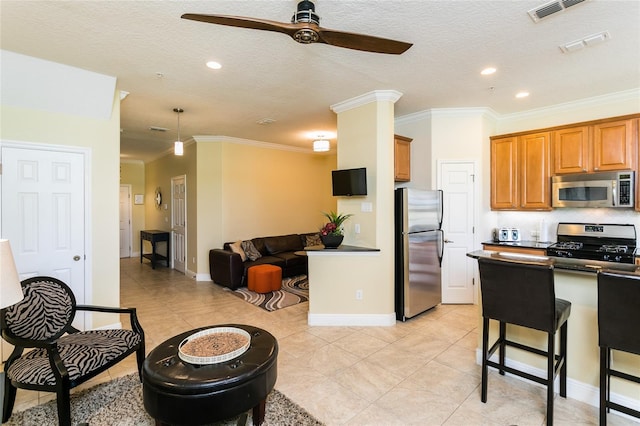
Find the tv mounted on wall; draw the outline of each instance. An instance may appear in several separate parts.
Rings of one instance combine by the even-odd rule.
[[[362,196],[367,195],[366,168],[360,168],[337,170],[332,170],[332,180],[333,196]]]

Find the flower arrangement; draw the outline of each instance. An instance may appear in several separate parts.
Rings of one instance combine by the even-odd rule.
[[[336,236],[343,236],[343,231],[342,224],[350,217],[354,215],[350,214],[339,214],[332,211],[328,213],[324,212],[323,211],[323,215],[330,221],[321,228],[320,233],[323,236],[331,235]]]

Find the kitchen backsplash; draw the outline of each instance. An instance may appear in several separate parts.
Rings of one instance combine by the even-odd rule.
[[[522,240],[534,240],[545,241],[542,239],[538,239],[535,235],[546,236],[548,241],[555,242],[556,238],[557,224],[561,222],[570,222],[625,224],[634,224],[636,228],[636,233],[640,235],[640,214],[632,209],[592,208],[565,208],[546,212],[510,212],[504,211],[496,212],[497,228],[516,228],[520,229]],[[492,239],[491,235],[486,239]]]

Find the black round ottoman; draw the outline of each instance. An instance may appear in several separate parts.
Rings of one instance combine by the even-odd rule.
[[[277,361],[278,347],[276,339],[265,330],[248,325],[224,324],[219,327],[235,327],[247,331],[251,337],[250,348],[238,357],[225,362],[207,365],[196,365],[185,362],[178,356],[178,347],[182,340],[196,332],[216,326],[198,328],[181,334],[167,340],[153,349],[144,361],[142,370],[143,400],[145,409],[155,420],[157,424],[180,425],[202,425],[229,418],[253,409],[253,425],[259,425],[264,421],[266,397],[273,389],[277,376]]]

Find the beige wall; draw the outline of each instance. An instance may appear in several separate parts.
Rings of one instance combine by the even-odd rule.
[[[89,207],[91,211],[91,223],[87,228],[91,245],[87,253],[91,274],[87,283],[87,294],[92,295],[85,303],[110,306],[119,306],[119,187],[119,168],[120,106],[119,96],[114,96],[111,118],[105,120],[20,108],[2,106],[0,112],[2,119],[0,137],[4,140],[89,148],[91,157],[90,170],[91,199]],[[116,322],[119,320],[110,316],[94,316],[93,327],[99,327]]]
[[[132,257],[140,256],[140,240],[139,236],[141,230],[145,229],[145,206],[150,203],[154,203],[153,195],[145,194],[145,165],[142,161],[130,162],[125,161],[120,164],[120,185],[131,185],[131,207],[132,215],[131,219],[132,225],[132,239],[131,243],[132,251]],[[134,196],[141,193],[144,197],[144,203],[140,205],[134,204]]]
[[[367,197],[339,197],[337,209],[341,213],[353,214],[346,227],[344,244],[375,248],[381,251],[372,253],[345,253],[328,251],[309,254],[310,305],[309,310],[309,324],[316,325],[390,325],[395,324],[394,303],[394,228],[393,224],[394,206],[393,200],[394,176],[393,118],[395,100],[402,94],[389,91],[376,91],[332,107],[338,113],[338,168],[367,167]],[[361,233],[356,235],[352,226],[357,223],[361,225]],[[371,204],[371,211],[362,211],[363,203]],[[356,300],[356,291],[362,291],[363,300]]]
[[[154,202],[145,202],[145,228],[149,230],[156,230],[171,231],[171,213],[172,209],[171,190],[171,178],[186,175],[187,219],[186,252],[185,266],[188,274],[195,273],[198,258],[197,245],[198,228],[197,211],[197,186],[198,182],[197,173],[197,147],[195,143],[185,144],[183,157],[169,154],[146,164],[145,169],[145,200],[154,200],[156,188],[160,188],[162,196],[162,204],[159,209]],[[146,253],[150,250],[147,242]],[[158,249],[164,254],[164,248]],[[196,262],[192,261],[195,256]]]
[[[336,154],[322,155],[261,146],[257,142],[253,144],[221,141],[213,142],[199,142],[186,145],[184,157],[169,155],[147,164],[145,175],[146,197],[152,197],[157,186],[161,188],[167,208],[156,209],[153,204],[145,205],[147,229],[169,230],[171,217],[170,178],[182,174],[187,174],[188,241],[187,266],[199,280],[209,280],[209,249],[222,247],[224,242],[246,239],[262,236],[312,232],[318,230],[323,222],[322,211],[335,210],[336,202],[331,193],[331,172],[336,166]]]

